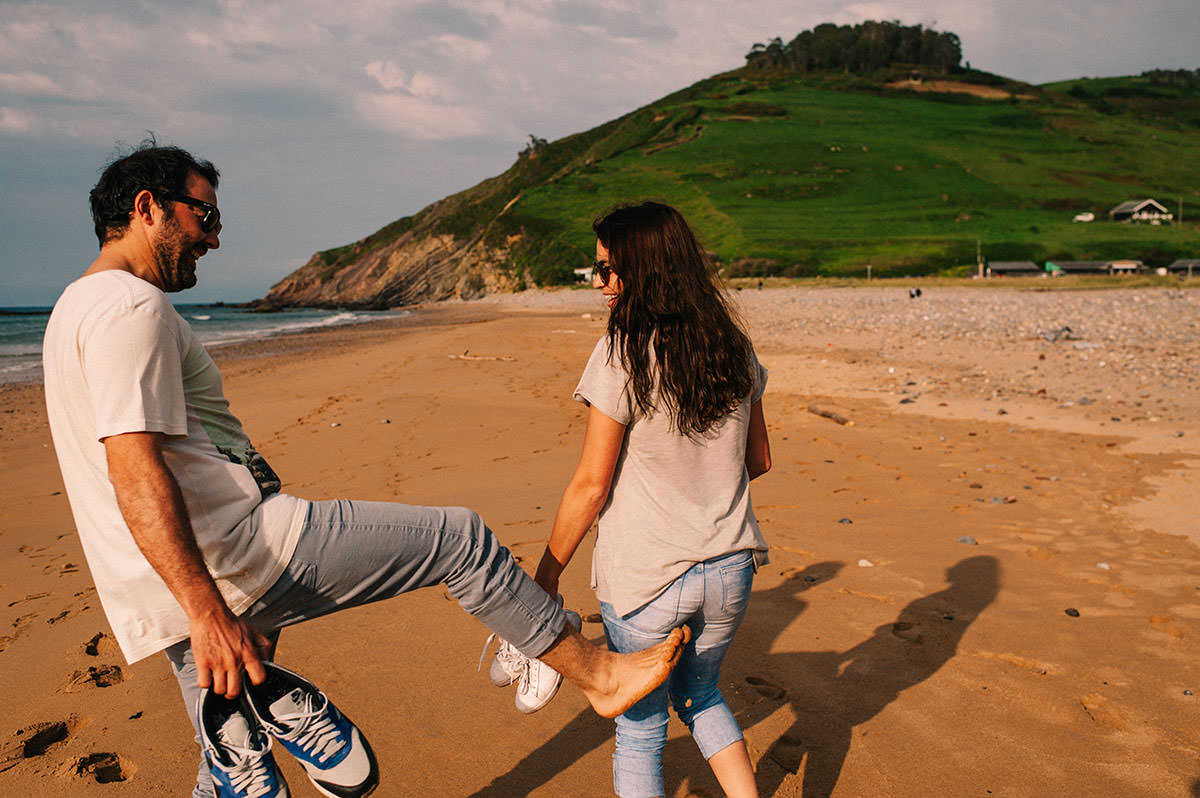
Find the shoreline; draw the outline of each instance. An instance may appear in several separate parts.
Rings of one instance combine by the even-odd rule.
[[[930,290],[918,301],[894,288],[846,291],[745,290],[735,295],[770,378],[764,402],[775,467],[753,485],[754,506],[771,548],[771,561],[757,576],[749,612],[722,672],[722,689],[743,728],[764,796],[831,795],[967,795],[1187,794],[1200,776],[1194,660],[1200,655],[1200,551],[1192,527],[1200,506],[1193,485],[1200,460],[1199,391],[1186,375],[1197,356],[1195,306],[1139,302],[1133,322],[1075,295],[1041,306],[1046,317],[1025,321],[1005,299],[982,302],[974,291]],[[293,493],[312,499],[342,497],[472,506],[527,569],[535,565],[580,448],[584,416],[569,395],[607,316],[592,291],[420,306],[409,318],[283,336],[216,352],[233,410]],[[0,508],[0,661],[11,675],[0,690],[11,714],[0,730],[0,793],[58,792],[71,796],[185,794],[197,761],[169,669],[159,656],[128,666],[113,647],[74,533],[44,420],[39,385],[3,390],[4,499]],[[570,685],[541,713],[523,718],[475,666],[487,632],[436,588],[289,629],[282,636],[279,661],[313,678],[368,735],[380,759],[385,793],[489,798],[608,794],[612,729]],[[719,795],[686,731],[673,721],[666,752],[668,796]],[[585,637],[602,641],[587,566],[589,540],[562,579],[567,605],[583,614]],[[1163,346],[1120,333],[1140,320],[1180,331]],[[85,763],[109,761],[125,781],[100,785]],[[1063,321],[1085,337],[1047,341],[1038,328]],[[280,757],[295,794],[308,795],[301,770]],[[488,751],[460,768],[464,749]],[[26,749],[24,742],[43,732],[48,743]],[[831,411],[852,425],[810,411]]]

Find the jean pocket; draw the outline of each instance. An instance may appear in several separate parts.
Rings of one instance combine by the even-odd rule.
[[[719,568],[723,593],[723,610],[728,613],[739,613],[744,610],[749,600],[755,571],[754,551],[744,550],[728,557]]]

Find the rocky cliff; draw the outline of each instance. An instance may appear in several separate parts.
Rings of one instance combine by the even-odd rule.
[[[520,201],[528,191],[571,177],[625,151],[642,146],[660,148],[694,137],[698,107],[687,105],[665,109],[648,106],[589,131],[552,142],[533,137],[510,170],[393,223],[355,243],[315,254],[308,263],[273,286],[265,297],[251,304],[263,310],[302,306],[377,309],[453,297],[474,298],[488,292],[511,291],[529,285],[571,281],[573,268],[588,263],[591,253],[568,242],[559,223],[523,211]]]

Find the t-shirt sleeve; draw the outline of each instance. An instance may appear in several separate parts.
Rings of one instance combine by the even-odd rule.
[[[600,339],[593,351],[573,395],[574,400],[593,406],[610,418],[627,427],[633,420],[632,402],[626,374],[618,359],[611,356],[607,336]]]
[[[157,312],[143,306],[111,312],[96,320],[95,328],[82,340],[82,365],[88,385],[98,439],[131,432],[159,432],[169,435],[187,435],[187,415],[182,376],[182,359],[176,332]]]
[[[755,372],[753,382],[750,401],[751,404],[761,400],[765,390],[769,374],[768,370],[760,363],[755,354],[754,359],[754,368]]]

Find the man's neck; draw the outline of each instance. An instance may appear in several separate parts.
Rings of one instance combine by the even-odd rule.
[[[134,276],[156,285],[158,284],[152,277],[153,273],[148,258],[138,256],[139,248],[133,246],[128,234],[125,238],[105,244],[97,257],[83,274],[86,276],[105,271],[124,271]]]

